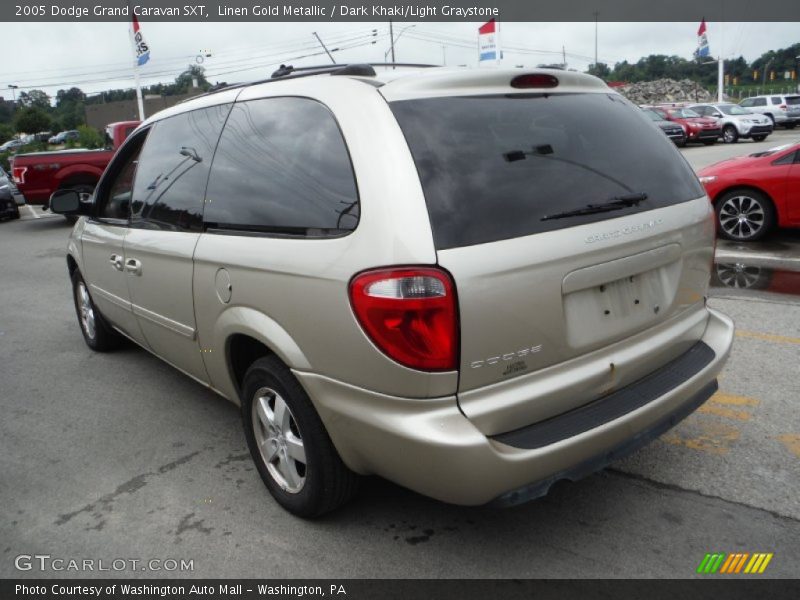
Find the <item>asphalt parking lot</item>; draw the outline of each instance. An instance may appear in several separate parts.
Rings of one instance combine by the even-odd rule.
[[[366,479],[359,497],[344,509],[312,523],[292,517],[273,502],[250,462],[236,408],[141,349],[131,346],[110,354],[94,354],[84,345],[74,314],[64,258],[69,225],[60,217],[26,206],[19,221],[0,223],[0,479],[0,577],[84,577],[92,573],[16,571],[13,559],[20,554],[44,554],[67,559],[193,559],[193,571],[120,571],[101,575],[225,577],[691,577],[707,552],[769,552],[775,555],[763,577],[796,577],[800,549],[800,232],[781,232],[754,246],[719,243],[710,304],[736,319],[737,333],[732,355],[720,379],[720,392],[681,424],[645,448],[603,472],[573,484],[559,484],[543,499],[512,509],[464,508],[438,503],[376,478]],[[695,169],[727,157],[799,139],[800,133],[779,131],[765,142],[687,148],[683,153]]]

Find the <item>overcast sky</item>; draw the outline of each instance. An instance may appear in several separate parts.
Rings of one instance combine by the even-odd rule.
[[[159,82],[169,83],[191,63],[195,63],[201,50],[208,50],[212,56],[203,59],[209,80],[232,83],[266,77],[282,62],[300,65],[328,63],[326,55],[308,56],[322,51],[312,33],[316,31],[330,48],[342,48],[333,53],[338,62],[382,62],[389,47],[388,23],[167,23],[143,22],[142,30],[151,50],[151,61],[140,70],[143,85]],[[44,90],[53,96],[58,89],[76,86],[88,93],[133,86],[128,23],[0,23],[0,35],[4,48],[0,77],[0,94],[10,98],[9,84]],[[501,38],[506,64],[532,66],[560,61],[563,46],[569,67],[584,69],[594,60],[594,23],[502,23]],[[599,62],[635,61],[648,54],[666,54],[690,58],[696,46],[697,23],[599,23]],[[395,23],[396,61],[476,65],[477,23],[445,23],[423,22],[417,24]],[[742,55],[749,61],[768,50],[785,47],[800,41],[800,22],[786,23],[726,23],[722,32],[719,23],[708,23],[708,34],[712,55],[718,55],[721,45],[726,59]]]

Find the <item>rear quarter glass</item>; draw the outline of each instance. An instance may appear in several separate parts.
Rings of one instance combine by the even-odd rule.
[[[655,209],[695,199],[705,194],[695,175],[668,138],[637,107],[616,94],[580,93],[554,94],[540,93],[463,97],[427,98],[392,102],[391,107],[411,149],[425,195],[437,249],[460,247],[546,232]],[[553,220],[541,220],[545,216],[581,208],[589,204],[606,202],[615,197],[645,192],[647,199],[636,206],[610,212]]]

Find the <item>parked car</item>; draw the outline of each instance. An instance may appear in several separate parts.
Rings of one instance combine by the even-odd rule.
[[[736,104],[724,103],[710,103],[689,106],[692,110],[703,116],[716,119],[722,128],[722,140],[726,143],[735,143],[740,139],[752,139],[757,142],[764,141],[773,130],[773,123],[768,117],[754,113]]]
[[[358,474],[376,474],[440,500],[461,504],[514,504],[545,494],[554,481],[581,478],[660,435],[710,397],[733,340],[733,322],[706,305],[714,243],[713,212],[701,184],[675,147],[633,105],[591,75],[553,70],[441,69],[378,73],[369,65],[335,65],[317,70],[282,68],[267,82],[221,89],[156,113],[131,135],[108,166],[89,205],[80,202],[75,190],[57,191],[50,202],[55,213],[83,215],[69,237],[67,262],[81,331],[89,348],[106,352],[126,336],[241,407],[245,435],[260,476],[275,499],[289,511],[309,518],[335,508],[354,494]]]
[[[706,145],[714,145],[719,138],[722,132],[721,128],[715,119],[701,116],[689,108],[672,106],[667,107],[659,106],[649,107],[667,120],[681,124],[685,129],[687,136],[687,142],[700,142]]]
[[[0,167],[0,219],[10,218],[11,219],[18,219],[20,215],[19,209],[14,197],[15,188],[13,184],[8,178],[4,170]]]
[[[761,239],[775,227],[800,227],[800,143],[784,145],[716,163],[699,171],[698,175],[715,207],[718,233],[724,238],[739,241],[755,241]]]
[[[11,162],[13,179],[29,204],[44,204],[47,209],[49,198],[53,192],[60,189],[76,189],[86,200],[90,196],[102,173],[114,154],[115,150],[138,125],[139,121],[127,121],[109,124],[108,129],[113,137],[110,149],[92,150],[80,149],[17,154]]]
[[[679,147],[684,147],[686,144],[687,136],[683,126],[678,123],[665,119],[660,113],[648,108],[642,108],[644,114],[658,125],[665,134]]]
[[[0,146],[0,152],[12,152],[19,149],[23,146],[23,142],[19,139],[15,138],[7,141]]]
[[[781,125],[789,129],[795,128],[800,121],[800,94],[780,95],[782,94],[775,94],[771,95],[761,95],[743,99],[740,103],[741,106],[753,112],[762,114],[770,118],[775,126]]]
[[[49,138],[53,135],[52,132],[48,131],[43,131],[45,132],[40,132],[36,134],[34,134],[35,140],[35,141],[42,142],[48,142]]]
[[[67,131],[63,131],[52,137],[48,139],[48,144],[58,145],[63,144],[70,140],[79,140],[79,132],[76,130],[69,130]]]
[[[14,183],[11,175],[9,174],[0,165],[0,186],[7,186],[11,194],[17,205],[24,205],[24,198]]]

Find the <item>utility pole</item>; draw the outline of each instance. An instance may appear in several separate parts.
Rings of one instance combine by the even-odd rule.
[[[314,37],[315,36],[326,53],[331,60],[333,64],[337,64],[334,58],[331,53],[316,32],[313,32]]]
[[[389,23],[390,31],[390,37],[391,47],[390,45],[391,53],[391,60],[394,70],[395,58],[394,38],[393,31],[393,23],[390,19]]]
[[[12,104],[14,105],[14,109],[16,109],[16,107],[15,90],[19,88],[17,87],[19,86],[11,84],[7,86],[9,87],[8,88],[12,90]]]
[[[599,11],[594,11],[595,21],[595,39],[594,64],[595,72],[597,75],[598,69],[598,23]]]

